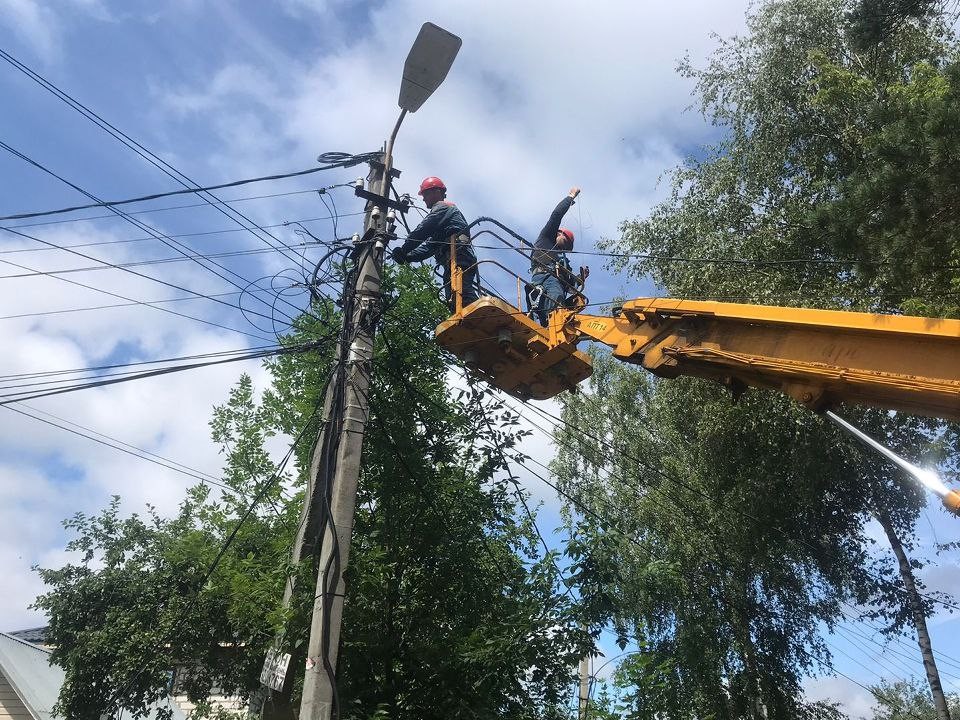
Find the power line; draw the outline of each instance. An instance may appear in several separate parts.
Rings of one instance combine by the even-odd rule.
[[[44,217],[87,209],[106,207],[114,207],[177,195],[190,194],[231,187],[258,182],[275,180],[311,174],[339,167],[349,167],[369,160],[368,155],[375,158],[379,157],[379,153],[371,153],[351,156],[352,161],[348,164],[338,163],[295,172],[265,176],[202,187],[188,188],[181,190],[158,193],[134,198],[110,201],[102,201],[52,210],[13,214],[0,217],[0,221],[25,219],[37,217]],[[0,49],[0,57],[4,54]],[[229,202],[217,200],[222,203]]]
[[[108,134],[169,177],[183,186],[185,190],[172,193],[161,193],[160,198],[172,194],[195,193],[226,217],[233,220],[272,247],[270,241],[256,232],[254,228],[273,239],[283,248],[283,243],[244,214],[222,201],[209,191],[220,187],[229,187],[262,180],[303,175],[337,167],[347,167],[379,157],[378,153],[367,153],[360,155],[351,155],[346,153],[330,152],[321,155],[317,160],[327,166],[279,176],[269,176],[204,188],[180,171],[70,95],[8,53],[0,50],[0,57]],[[137,200],[130,200],[103,204],[100,199],[85,193],[92,199],[115,212],[120,213],[114,206]],[[244,221],[253,227],[246,227]]]
[[[316,407],[298,435],[294,438],[287,453],[271,477],[262,483],[244,512],[235,524],[230,533],[221,545],[214,559],[198,584],[184,611],[175,617],[168,630],[161,634],[161,639],[152,646],[163,647],[167,645],[181,625],[186,620],[198,601],[202,591],[236,537],[240,529],[252,514],[258,504],[283,473],[294,453],[297,446],[309,427],[319,408]],[[120,689],[113,693],[106,703],[105,714],[111,716],[114,710],[121,707],[124,694],[149,667],[149,663],[145,663]]]
[[[628,452],[623,447],[618,447],[594,434],[546,411],[533,405],[527,401],[519,401],[541,416],[550,418],[556,422],[555,428],[561,424],[584,437],[597,443],[611,451],[616,452],[666,481],[679,486],[704,499],[712,502],[713,498],[682,481],[647,463]],[[814,551],[818,549],[803,539],[797,540],[779,528],[771,525],[771,529],[793,544],[800,544]],[[960,609],[960,605],[934,596],[920,593],[927,601],[937,603],[953,609]],[[907,591],[899,587],[865,571],[871,577],[880,584],[903,595]],[[735,513],[755,523],[759,523],[759,519],[741,508],[728,508]],[[647,431],[652,433],[651,429],[647,427]],[[615,477],[611,472],[611,477]]]
[[[538,473],[534,472],[522,462],[518,463],[536,477],[573,503],[578,510],[595,518],[606,528],[612,529],[631,543],[648,550],[633,536],[619,528],[609,518],[600,516],[594,511],[562,490]],[[816,658],[803,648],[798,646],[796,650],[810,660],[824,665],[832,672],[842,676],[874,695],[877,699],[886,704],[890,704],[889,700],[885,698],[872,689],[862,684],[836,669],[830,661],[825,658]],[[831,649],[838,651],[866,669],[880,677],[876,672],[867,668],[834,645]],[[923,720],[919,716],[909,713],[918,720]],[[531,458],[540,465],[549,471],[546,466]],[[829,643],[824,640],[825,644],[830,647]]]
[[[918,649],[915,644],[911,644],[901,635],[890,635],[877,625],[861,618],[844,613],[844,617],[848,622],[865,625],[885,637],[886,642],[881,643],[872,636],[860,632],[851,627],[847,629],[885,650],[890,642],[895,642],[904,650],[914,653]],[[960,670],[960,660],[943,651],[931,648],[938,661],[952,670]],[[914,655],[908,655],[903,652],[892,650],[890,651],[901,657],[912,660]],[[944,673],[953,678],[960,681],[960,675],[953,675]],[[856,611],[856,606],[844,602],[852,610]]]
[[[29,379],[41,377],[50,377],[69,374],[88,373],[124,368],[139,367],[148,365],[233,356],[257,352],[282,349],[284,347],[274,344],[267,346],[218,351],[158,359],[128,362],[78,368],[0,375],[0,381],[4,381],[20,379]]]
[[[327,186],[323,188],[312,188],[308,189],[233,198],[229,198],[221,201],[225,204],[263,199],[268,199],[315,193],[324,190],[328,190],[344,186],[343,184]],[[83,222],[117,217],[115,213],[102,214],[76,218],[68,218],[48,221],[25,223],[16,223],[11,227],[32,227]],[[183,209],[190,209],[200,207],[209,207],[210,201],[195,203],[188,203],[141,210],[131,210],[126,213],[133,216]],[[244,232],[247,228],[232,228],[229,232]],[[266,227],[278,227],[277,225],[265,226]]]
[[[0,230],[56,248],[98,263],[174,289],[207,299],[235,310],[236,306],[211,295],[207,295],[181,286],[140,272],[129,268],[121,267],[115,264],[75,250],[71,250],[52,242],[38,238],[4,226],[0,226]],[[33,270],[33,272],[63,279],[58,276],[45,272]],[[254,311],[250,312],[271,320],[270,316]],[[245,289],[231,282],[231,284],[243,291]],[[10,264],[15,264],[8,261],[0,261]]]
[[[890,264],[890,260],[873,260],[853,258],[847,259],[817,258],[790,258],[771,260],[767,259],[733,258],[701,258],[686,256],[667,256],[648,254],[596,251],[569,250],[565,254],[616,258],[653,260],[669,262],[684,262],[698,264],[716,264],[762,266],[807,265],[843,266],[856,265],[881,265]],[[473,245],[485,249],[526,253],[492,230],[483,230],[476,234],[487,233],[501,240],[502,246]],[[483,216],[471,222],[471,226],[483,221],[493,222],[530,249],[534,246],[518,233],[494,218]]]
[[[79,312],[83,312],[126,307],[132,307],[144,304],[151,305],[189,301],[199,299],[205,299],[205,296],[193,295],[193,296],[138,302],[128,302],[85,307],[23,313],[0,316],[0,320],[20,319],[31,317],[39,317]],[[226,297],[242,295],[241,290],[210,295],[212,297]]]
[[[506,472],[509,480],[515,487],[514,493],[521,504],[544,550],[544,558],[550,560],[556,572],[565,593],[576,603],[577,599],[573,594],[563,572],[557,564],[550,551],[545,539],[538,526],[535,518],[524,497],[518,480],[510,468],[509,462],[500,446],[495,444],[490,449],[498,455],[503,468]],[[432,404],[439,407],[437,403],[411,384],[408,378],[396,375],[391,369],[387,368],[388,372],[396,378],[400,380],[410,397],[417,395],[425,398]],[[399,359],[399,355],[391,346],[387,335],[384,331],[381,335],[391,357]],[[395,443],[380,418],[376,415],[374,419],[396,449]],[[397,453],[398,458],[404,466],[410,478],[416,482],[415,475],[409,470],[404,459]],[[486,413],[481,413],[489,432],[493,433],[493,428]],[[488,554],[493,557],[488,547]],[[466,472],[466,464],[463,471]]]
[[[119,269],[185,262],[193,258],[178,256],[160,258],[122,263],[106,263],[90,266],[4,275],[0,275],[0,280],[25,278],[44,275],[54,275],[96,271],[110,269]],[[276,248],[264,248],[258,247],[217,253],[197,254],[205,259],[218,259],[230,257],[242,257],[279,252]],[[315,247],[315,243],[303,243],[292,246],[287,246],[291,249],[310,248]]]
[[[444,511],[437,507],[432,497],[427,493],[425,488],[419,481],[416,474],[411,469],[401,451],[397,442],[381,418],[373,413],[372,418],[374,422],[380,429],[389,443],[395,457],[398,461],[409,479],[413,482],[423,498],[427,501],[436,514],[438,518],[442,518],[452,538],[456,535],[450,522],[449,511]],[[516,581],[509,577],[503,567],[502,563],[495,555],[488,542],[485,534],[481,531],[478,535],[483,547],[505,584],[511,585]]]
[[[578,434],[605,447],[610,451],[617,453],[656,475],[661,479],[684,489],[709,501],[714,499],[677,478],[650,464],[590,432],[533,405],[528,401],[520,400],[521,403],[539,415],[552,418],[555,428],[561,424]],[[816,547],[804,540],[797,540],[775,526],[770,526],[772,530],[794,544],[798,543],[816,552]],[[864,571],[882,586],[902,594],[907,592],[895,585],[873,575],[868,571]],[[921,594],[926,600],[955,609],[960,609],[956,604],[934,596]],[[755,523],[759,523],[758,519],[746,511],[739,508],[729,508],[735,513]],[[458,364],[448,363],[447,367],[464,375],[468,372]],[[692,509],[681,506],[685,511],[692,512]],[[502,395],[502,392],[490,387],[498,394]],[[676,501],[672,496],[666,496]],[[652,433],[652,429],[646,429]]]
[[[182,464],[146,450],[92,430],[72,421],[68,421],[41,410],[27,406],[29,411],[16,407],[12,404],[6,404],[6,409],[37,421],[90,440],[94,442],[160,466],[210,485],[233,491],[230,487],[221,483],[209,474]],[[48,419],[34,413],[42,413],[55,419]],[[67,427],[72,424],[78,429]]]
[[[102,241],[88,242],[63,246],[68,249],[100,246],[138,243],[156,240],[154,236],[141,237]],[[241,227],[165,235],[170,238],[188,238],[205,237],[215,235],[246,232],[246,228]],[[295,224],[330,220],[331,216],[320,216],[286,221],[261,226],[265,228],[275,229]],[[24,253],[48,252],[49,248],[14,248],[0,250],[0,255]],[[34,227],[51,223],[36,223],[11,225],[9,227],[17,229],[27,227]],[[341,213],[336,217],[341,218],[358,216],[366,214],[362,211],[350,213]],[[327,241],[317,240],[321,244],[329,244],[338,240]],[[115,218],[115,214],[96,216],[100,218],[106,217]],[[58,222],[76,222],[92,218],[83,218],[75,220]],[[206,205],[202,203],[189,206],[194,207]],[[126,213],[130,215],[143,214],[149,210],[142,213]]]
[[[165,235],[161,232],[137,219],[127,215],[121,210],[111,207],[111,211],[116,213],[128,222],[146,232],[162,243],[188,257],[206,270],[239,289],[243,289],[241,286],[202,262],[203,256],[197,253],[190,247]],[[0,147],[29,164],[60,181],[84,195],[98,201],[95,196],[4,142],[0,140]],[[212,265],[246,282],[250,282],[238,273],[215,262],[207,260]],[[31,236],[26,235],[10,228],[4,227],[6,231],[47,244],[55,245]],[[59,247],[65,251],[98,262],[104,262],[96,258],[74,250],[69,250]],[[155,278],[127,269],[126,272],[131,272],[147,279],[168,284]]]
[[[163,198],[171,194],[195,193],[213,208],[251,233],[270,247],[277,247],[267,240],[267,236],[282,248],[286,245],[278,238],[243,213],[224,202],[211,192],[214,187],[205,188],[109,122],[88,107],[6,52],[0,51],[7,62],[115,139],[152,165],[183,186],[185,190],[175,193],[162,193]],[[346,167],[380,157],[375,153],[366,153],[359,156],[336,152],[329,152],[319,156],[318,161],[325,164],[325,168],[316,168],[285,175],[289,177],[337,167]],[[91,199],[117,213],[123,215],[128,221],[138,224],[134,219],[118,210],[115,206],[135,200],[106,203],[88,193],[84,192]],[[283,176],[268,176],[246,181],[238,181],[223,185],[228,187],[266,179],[278,179]],[[213,262],[216,266],[236,276],[241,275]],[[299,308],[284,300],[287,305],[299,312]],[[271,310],[276,313],[276,300]],[[179,247],[185,247],[176,242],[172,241]],[[291,322],[293,317],[286,315]],[[144,224],[143,229],[150,231]]]
[[[271,338],[197,317],[159,306],[150,302],[138,300],[110,291],[63,277],[54,275],[51,278],[126,301],[133,304],[151,308],[169,314],[240,334],[267,342],[274,342],[276,338]],[[188,291],[192,297],[189,299],[210,299],[216,297],[222,297],[226,294],[209,295]],[[40,272],[33,268],[6,260],[0,260],[1,263],[31,271]]]
[[[666,492],[664,486],[650,487],[650,492],[659,494],[679,507],[693,517],[693,510],[688,506],[680,502],[677,497]],[[577,450],[577,448],[556,435],[548,432],[528,418],[524,418],[540,431],[547,437],[572,450]],[[934,651],[946,664],[960,668],[957,660],[948,654],[941,651]],[[604,467],[609,480],[617,481],[621,487],[627,487],[626,483],[609,469]],[[535,406],[526,403],[528,407],[543,416],[558,420],[555,416]],[[903,647],[913,650],[917,648],[908,644],[902,636],[897,635],[892,638]],[[529,472],[555,490],[560,490],[542,476],[526,468]],[[933,596],[926,596],[927,600],[944,604],[951,608],[952,605]],[[548,472],[552,472],[550,468],[534,458],[529,459]],[[565,493],[563,493],[566,498],[582,508],[582,501],[578,502]],[[838,598],[841,603],[852,609],[857,609],[843,598]],[[559,422],[553,425],[555,431],[559,426]],[[956,677],[947,673],[943,673],[951,677]],[[610,449],[618,450],[609,445]],[[866,623],[875,629],[877,627]],[[894,589],[900,589],[893,585]],[[523,416],[519,411],[518,415]],[[844,614],[845,617],[850,617]]]
[[[15,402],[28,400],[121,383],[144,379],[189,370],[235,362],[264,358],[268,356],[300,353],[318,349],[322,345],[321,341],[317,341],[298,346],[293,346],[264,351],[255,352],[229,358],[164,368],[84,383],[80,383],[55,389],[36,392],[24,392],[0,394],[0,406]]]
[[[876,646],[885,653],[889,653],[892,655],[886,659],[890,664],[895,664],[898,672],[905,672],[909,674],[913,674],[913,670],[907,662],[916,663],[916,658],[888,647],[886,643],[881,643],[865,633],[861,632],[854,627],[845,627],[838,625],[832,630],[839,633],[849,642],[858,645],[858,641],[850,635],[860,638]],[[960,677],[942,669],[938,669],[939,674],[950,679],[960,679]]]
[[[202,483],[247,497],[247,494],[221,482],[214,476],[158,454],[149,451],[83,425],[63,418],[47,411],[24,405],[32,412],[26,412],[21,408],[16,408],[12,404],[5,407],[8,409],[38,421],[118,451],[149,462],[198,480]],[[271,501],[275,514],[280,517],[280,513]],[[40,417],[31,413],[38,413],[47,417]],[[281,495],[286,497],[282,490]]]
[[[600,522],[603,526],[614,530],[628,541],[644,549],[648,549],[645,545],[629,533],[622,530],[608,518],[602,516],[567,493],[538,473],[527,467],[521,460],[520,465],[533,475],[538,478],[572,503],[582,512],[593,517]],[[838,670],[826,658],[815,658],[802,648],[796,650],[811,660],[824,665],[832,672],[842,676],[874,695],[877,699],[886,704],[890,704],[888,700],[873,690]],[[416,388],[411,386],[406,379],[391,373],[403,382],[406,386],[424,397]],[[839,648],[833,648],[844,654]],[[917,716],[917,720],[923,720]],[[450,369],[455,369],[449,365]]]
[[[592,256],[627,259],[637,259],[670,262],[678,262],[710,265],[761,266],[759,267],[816,265],[833,266],[868,265],[885,265],[891,262],[887,260],[840,259],[804,258],[789,258],[777,260],[767,260],[743,258],[701,258],[686,256],[665,256],[649,254],[576,250],[567,250],[565,254],[572,255]],[[494,246],[472,243],[472,247],[482,249],[498,251],[516,251],[518,248],[499,246]]]

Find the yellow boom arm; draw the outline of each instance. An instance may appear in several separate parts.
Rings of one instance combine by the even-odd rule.
[[[586,338],[610,346],[618,359],[637,364],[662,377],[693,376],[715,379],[731,388],[735,396],[748,386],[771,388],[785,393],[817,412],[840,402],[867,405],[960,421],[960,321],[861,313],[665,299],[637,299],[626,303],[612,316],[589,315],[562,309],[552,314],[549,328],[544,328],[510,305],[494,297],[484,297],[457,312],[435,330],[437,341],[463,360],[495,386],[523,399],[544,399],[573,388],[592,373],[590,358],[575,348]]]

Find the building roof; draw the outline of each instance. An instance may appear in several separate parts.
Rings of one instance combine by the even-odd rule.
[[[7,634],[15,638],[37,645],[44,645],[48,626],[33,628],[15,631],[11,631]]]
[[[49,652],[28,642],[4,633],[0,633],[0,669],[33,718],[37,720],[49,720],[53,717],[52,709],[64,679],[64,674],[61,668],[49,664]]]
[[[22,702],[35,720],[53,720],[52,708],[55,703],[64,680],[64,672],[62,668],[50,664],[50,651],[7,633],[0,632],[0,670],[7,679]],[[172,720],[186,720],[186,717],[174,703],[170,703],[173,713]],[[155,718],[155,713],[151,713],[151,718]]]

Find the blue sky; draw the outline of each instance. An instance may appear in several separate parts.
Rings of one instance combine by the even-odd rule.
[[[423,175],[440,174],[468,218],[491,215],[532,238],[556,202],[575,184],[584,190],[568,220],[581,250],[592,250],[598,238],[616,236],[618,222],[643,213],[666,192],[660,177],[717,132],[689,111],[691,85],[673,70],[687,51],[696,64],[716,45],[711,33],[728,36],[743,29],[746,0],[679,0],[673,3],[611,2],[597,7],[564,2],[423,2],[407,0],[361,3],[339,0],[112,2],[105,0],[0,0],[0,46],[194,180],[207,184],[313,167],[321,151],[375,151],[394,123],[401,63],[421,23],[428,19],[462,36],[464,46],[445,84],[402,128],[395,154],[400,190],[413,192]],[[60,520],[78,510],[95,511],[117,492],[131,511],[150,501],[165,513],[173,510],[191,480],[10,412],[0,412],[0,564],[12,581],[0,598],[0,630],[43,622],[27,605],[41,588],[29,567],[63,561]],[[197,298],[165,306],[233,329],[224,330],[141,306],[0,320],[3,375],[251,347],[266,330],[227,306]],[[220,461],[207,429],[212,405],[223,401],[242,366],[232,365],[31,402],[31,406],[216,475]],[[115,199],[178,189],[179,185],[6,63],[0,63],[0,140],[100,198]],[[151,228],[204,253],[262,250],[261,254],[219,259],[229,271],[251,281],[297,266],[208,206],[136,215]],[[280,223],[328,215],[311,188],[350,181],[366,171],[356,168],[221,191],[222,199],[297,193],[239,201],[234,205],[291,246],[302,239]],[[101,243],[78,250],[113,263],[170,257],[176,253],[121,218],[22,225],[21,231],[58,244]],[[79,192],[0,150],[0,216],[85,203]],[[4,316],[112,304],[120,300],[49,277],[0,278]],[[160,283],[114,270],[76,272],[62,276],[138,300],[164,300],[184,294]],[[93,262],[2,233],[0,260],[46,271],[90,266]],[[149,276],[208,295],[237,289],[192,262],[137,267]],[[649,284],[609,274],[593,257],[589,293],[594,301],[651,293]],[[870,703],[863,691],[841,678],[814,681],[810,693],[834,697],[862,710]],[[837,667],[864,683],[876,682],[877,660],[844,639],[835,640],[867,667],[838,656]],[[935,644],[960,659],[959,621],[936,618]],[[954,556],[927,574],[932,586],[960,590],[960,573]],[[556,522],[558,503],[550,490],[528,477],[547,526]],[[928,512],[940,540],[956,538],[956,524],[934,506]],[[331,192],[341,214],[357,212],[361,206],[347,189]],[[538,433],[530,441],[529,453],[547,463],[552,452],[548,438]],[[129,210],[196,204],[196,198],[183,195]],[[321,239],[334,236],[330,221],[305,222]],[[256,362],[245,365],[261,388],[268,380]],[[356,216],[341,219],[340,236],[359,228]],[[931,553],[933,534],[920,526],[925,555]],[[921,673],[910,641],[899,649],[914,658],[913,673]],[[0,263],[0,275],[24,272]]]

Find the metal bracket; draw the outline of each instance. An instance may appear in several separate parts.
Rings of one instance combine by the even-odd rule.
[[[371,202],[378,207],[388,207],[396,210],[405,215],[409,209],[410,205],[405,201],[397,201],[355,186],[355,195]]]
[[[368,163],[372,168],[376,168],[382,172],[385,167],[383,162],[375,159],[368,162]],[[397,169],[392,167],[390,171],[391,178],[395,179],[400,177],[401,171]]]

